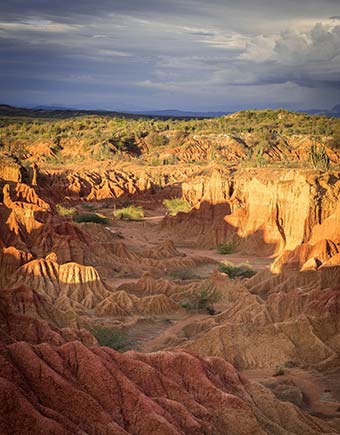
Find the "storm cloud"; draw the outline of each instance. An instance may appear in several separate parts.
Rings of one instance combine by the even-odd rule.
[[[79,0],[54,2],[39,0],[8,0],[0,5],[0,74],[1,102],[19,105],[55,104],[76,107],[127,110],[174,108],[190,110],[235,110],[248,107],[329,108],[340,102],[340,9],[338,0],[299,0],[241,0],[237,2],[230,0],[175,0],[169,1],[157,0]]]

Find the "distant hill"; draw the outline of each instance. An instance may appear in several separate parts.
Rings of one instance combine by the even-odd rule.
[[[4,104],[0,104],[0,116],[19,117],[42,118],[59,118],[61,119],[66,118],[96,115],[96,116],[119,117],[133,118],[144,117],[156,117],[164,119],[175,118],[212,118],[222,116],[232,112],[190,112],[175,110],[147,111],[135,112],[123,112],[100,110],[88,110],[58,106],[47,106],[41,105],[30,108],[20,108]]]
[[[217,112],[202,112],[188,111],[184,111],[173,109],[166,109],[164,110],[155,110],[136,112],[130,112],[132,113],[144,115],[149,116],[172,117],[181,118],[181,117],[186,118],[209,118],[220,117],[232,113],[232,112],[223,111]]]
[[[171,119],[185,119],[216,118],[231,114],[236,112],[219,111],[217,112],[206,112],[184,111],[174,109],[139,111],[128,111],[124,112],[103,110],[88,110],[59,106],[47,106],[41,105],[30,108],[24,108],[16,107],[5,104],[0,104],[0,116],[5,117],[20,117],[35,118],[58,119],[66,119],[74,117],[92,116],[121,117],[134,119],[142,117],[150,118]],[[312,115],[321,115],[331,117],[340,118],[340,104],[334,106],[331,110],[323,109],[313,109],[296,111],[299,113],[304,113]]]
[[[16,107],[4,104],[0,104],[0,117],[17,117],[55,119],[66,119],[75,117],[94,116],[119,117],[132,118],[134,119],[140,117],[139,115],[135,115],[131,113],[127,113],[110,111],[88,110],[65,108],[54,106],[37,106],[33,108],[24,108]]]
[[[61,106],[47,105],[40,105],[32,107],[33,110],[63,110],[61,111],[70,110],[81,110],[81,109],[74,107]]]
[[[340,118],[340,104],[336,104],[331,110],[323,109],[315,109],[305,110],[301,110],[301,112],[306,113],[313,115],[322,115],[331,117],[335,117]]]

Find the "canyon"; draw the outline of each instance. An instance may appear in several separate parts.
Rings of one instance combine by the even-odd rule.
[[[242,135],[190,133],[180,144],[179,135],[170,129],[158,134],[173,137],[174,147],[166,143],[157,153],[145,135],[134,143],[144,156],[142,161],[128,153],[116,159],[104,158],[99,161],[88,154],[84,161],[67,162],[68,156],[79,154],[85,144],[74,138],[61,142],[64,163],[48,161],[55,150],[50,142],[42,139],[27,146],[25,158],[20,160],[7,151],[0,154],[0,381],[0,434],[105,434],[308,435],[340,433],[340,175],[337,167],[340,153],[333,147],[325,147],[333,167],[318,170],[305,164],[314,140],[290,136],[273,144],[263,153],[271,164],[243,165],[248,152],[251,132]],[[134,220],[117,219],[116,210],[131,206],[143,208],[144,217]],[[170,214],[163,201],[176,198],[190,205],[190,210]],[[117,346],[103,342],[103,331],[121,341]],[[244,267],[250,275],[234,275],[229,272]],[[222,246],[230,248],[230,253],[221,253]],[[210,159],[212,151],[220,157]]]

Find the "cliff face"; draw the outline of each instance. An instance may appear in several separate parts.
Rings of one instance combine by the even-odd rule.
[[[301,244],[321,240],[321,230],[329,240],[335,235],[326,236],[325,228],[329,228],[335,225],[326,225],[320,227],[325,220],[335,212],[340,193],[340,176],[338,172],[318,173],[308,170],[260,169],[245,169],[226,168],[220,165],[213,165],[202,168],[185,164],[182,168],[174,166],[146,167],[117,163],[117,165],[108,164],[94,170],[47,172],[42,171],[40,175],[44,189],[39,189],[40,197],[59,202],[66,197],[73,200],[101,201],[114,199],[129,200],[136,198],[154,198],[159,201],[168,197],[182,197],[188,200],[194,207],[190,214],[180,214],[174,218],[169,217],[163,225],[180,233],[191,234],[199,246],[211,248],[222,242],[233,242],[239,252],[253,253],[257,255],[273,255],[277,256],[286,250],[293,250]],[[44,209],[44,202],[39,202],[32,197],[28,200]],[[16,193],[16,197],[20,199],[21,188]],[[79,262],[82,258],[69,258]],[[57,235],[51,239],[58,239]]]
[[[311,239],[311,243],[320,239],[322,230],[327,227],[332,238],[335,232],[334,225],[321,224],[335,212],[340,190],[340,178],[338,173],[314,175],[310,172],[293,170],[287,171],[266,169],[229,171],[213,169],[207,173],[196,175],[191,181],[182,183],[183,196],[196,206],[190,214],[181,214],[174,218],[167,218],[167,227],[176,227],[176,230],[198,235],[197,244],[201,246],[212,247],[221,242],[232,241],[238,251],[260,255],[277,255],[286,250],[291,250]]]

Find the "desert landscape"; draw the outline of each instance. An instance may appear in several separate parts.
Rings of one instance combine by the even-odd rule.
[[[55,110],[33,110],[2,106],[0,112],[1,139],[0,162],[1,203],[0,208],[0,434],[15,434],[106,434],[307,435],[340,434],[340,119],[295,113],[284,110],[247,110],[211,119],[143,117],[113,113],[102,114]]]

